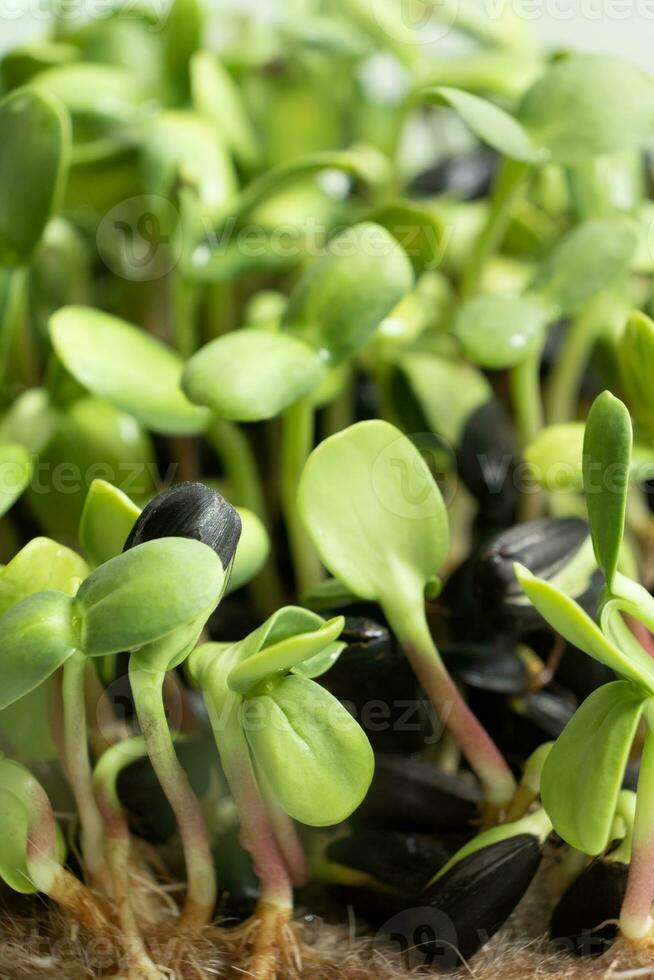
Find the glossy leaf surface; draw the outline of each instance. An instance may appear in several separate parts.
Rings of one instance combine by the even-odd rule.
[[[332,574],[360,597],[385,602],[405,601],[422,604],[425,584],[438,572],[447,552],[449,537],[447,517],[441,494],[420,451],[398,430],[384,421],[361,422],[324,441],[310,456],[301,479],[298,500],[300,513],[321,558]]]
[[[56,352],[65,366],[80,383],[118,408],[132,415],[153,431],[167,434],[190,435],[203,431],[208,419],[206,410],[192,405],[183,394],[180,385],[183,363],[175,352],[140,329],[117,318],[85,307],[66,307],[56,313],[50,322],[50,333]]]
[[[581,705],[551,750],[543,770],[541,788],[543,802],[556,831],[567,843],[585,853],[595,855],[605,849],[609,841],[617,802],[634,736],[645,705],[646,695],[625,681],[617,681],[600,687]]]
[[[413,286],[413,270],[408,257],[396,240],[385,228],[367,221],[348,228],[328,243],[326,253],[314,263],[291,294],[284,318],[286,326],[297,336],[320,350],[326,350],[333,362],[346,359],[364,346],[372,337],[377,327]]]
[[[327,826],[341,822],[353,812],[363,799],[372,779],[374,764],[373,752],[363,731],[345,708],[330,694],[314,682],[304,677],[289,674],[268,694],[256,698],[259,718],[246,725],[245,734],[256,765],[261,771],[279,803],[292,818],[312,826]]]
[[[60,103],[48,93],[20,89],[0,101],[0,130],[2,137],[0,148],[0,265],[17,266],[27,261],[39,242],[48,221],[57,208],[63,191],[69,161],[71,136],[69,118]]]
[[[84,581],[75,601],[82,647],[88,655],[103,655],[137,648],[163,638],[192,623],[203,613],[209,614],[221,595],[223,583],[223,569],[219,558],[208,546],[194,540],[182,538],[161,538],[137,546],[100,566]]]
[[[72,610],[70,597],[61,592],[44,592],[30,596],[8,610],[0,619],[0,657],[2,676],[2,686],[0,692],[0,710],[32,691],[53,674],[78,649],[79,641],[72,622]]]
[[[476,297],[462,304],[456,313],[453,330],[460,342],[466,355],[473,363],[488,369],[502,369],[514,367],[541,348],[544,341],[544,329],[552,314],[550,308],[536,297],[520,296],[515,297],[490,295]]]
[[[105,480],[98,479],[93,481],[87,494],[80,522],[79,537],[82,548],[94,565],[100,565],[121,553],[128,536],[141,510],[125,493]]]
[[[609,589],[617,566],[624,529],[629,481],[629,474],[632,444],[632,429],[630,416],[624,404],[606,390],[594,402],[587,419],[584,442],[583,461],[584,489],[594,547],[598,564],[604,573]]]
[[[325,361],[313,347],[286,333],[245,328],[231,333],[210,343],[191,358],[184,371],[182,384],[187,395],[195,404],[208,406],[224,418],[241,421],[253,421],[273,418],[290,405],[317,388],[327,372]]]

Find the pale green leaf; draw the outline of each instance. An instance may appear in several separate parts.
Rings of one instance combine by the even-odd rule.
[[[147,427],[162,434],[192,435],[203,431],[208,421],[207,410],[191,405],[181,390],[182,361],[175,352],[142,330],[117,318],[86,307],[65,307],[57,312],[50,321],[50,333],[55,350],[65,366],[80,383],[121,410],[131,414]]]
[[[140,512],[140,508],[121,490],[104,480],[97,479],[92,482],[87,494],[80,521],[79,538],[82,549],[95,566],[100,565],[121,553],[128,536]]]
[[[431,430],[444,436],[452,446],[457,446],[466,423],[474,411],[491,400],[493,396],[492,388],[483,374],[473,365],[466,362],[421,351],[417,351],[399,355],[398,365],[406,376],[415,397],[418,401]]]
[[[0,616],[4,615],[10,608],[28,597],[40,592],[51,591],[63,592],[70,596],[75,595],[79,586],[89,573],[87,564],[77,553],[59,543],[44,537],[37,537],[20,550],[10,562],[0,571]]]
[[[392,235],[378,224],[367,222],[350,227],[329,241],[324,255],[316,261],[292,292],[284,317],[285,324],[297,336],[320,350],[326,350],[334,362],[344,360],[363,348],[371,339],[376,329],[413,286],[413,270],[407,255]]]
[[[35,75],[30,84],[41,94],[46,93],[59,99],[74,118],[83,121],[88,119],[123,124],[136,121],[145,96],[143,89],[133,74],[123,67],[78,61],[47,69]]]
[[[260,154],[253,126],[247,114],[245,101],[237,84],[216,56],[207,51],[197,51],[192,57],[190,63],[190,72],[193,101],[196,110],[217,127],[238,161],[245,167],[252,167]]]
[[[624,530],[632,444],[632,429],[630,416],[624,404],[606,390],[595,400],[587,418],[583,451],[583,478],[585,495],[594,547],[598,564],[604,573],[609,590],[617,567]]]
[[[488,100],[461,90],[445,86],[425,90],[421,97],[432,104],[447,105],[454,109],[480,140],[488,144],[508,158],[529,163],[535,163],[547,159],[548,153],[535,143],[526,127],[507,112]]]
[[[208,406],[224,418],[241,421],[252,421],[273,418],[287,407],[313,391],[320,384],[326,373],[326,362],[313,347],[286,333],[245,328],[226,335],[213,341],[194,355],[187,364],[182,379],[183,390],[195,404]]]
[[[255,577],[267,561],[270,550],[270,539],[265,526],[258,516],[248,509],[239,507],[238,512],[241,522],[241,532],[230,575],[226,590],[226,594],[236,591]]]
[[[51,591],[30,596],[9,609],[0,619],[0,669],[2,677],[0,692],[0,710],[6,707],[32,691],[51,676],[76,650],[79,645],[77,634],[73,629],[71,599],[62,592]]]
[[[279,803],[292,818],[311,826],[329,826],[345,820],[361,803],[371,782],[374,768],[374,755],[363,730],[345,708],[326,690],[307,678],[289,674],[268,694],[254,698],[257,711],[245,715],[245,734],[256,765]]]
[[[193,539],[169,537],[152,540],[137,546],[101,565],[83,582],[75,601],[82,647],[87,654],[94,656],[121,652],[153,643],[195,623],[198,617],[206,613],[207,617],[218,602],[223,588],[223,569],[219,558],[211,548]]]
[[[609,843],[616,806],[632,744],[647,698],[643,693],[625,681],[615,681],[596,690],[579,708],[551,750],[542,772],[541,793],[543,803],[556,831],[566,842],[584,853],[594,855],[601,853]]]
[[[518,109],[517,118],[536,144],[546,147],[555,162],[567,164],[642,146],[654,133],[654,80],[648,72],[626,60],[615,56],[599,55],[579,55],[557,61],[526,93]]]
[[[459,307],[454,319],[453,332],[459,340],[467,357],[474,363],[484,368],[496,370],[514,367],[543,346],[545,328],[552,315],[551,307],[536,297],[516,296],[484,295],[466,301]]]
[[[576,602],[548,581],[537,578],[521,565],[515,565],[516,576],[529,599],[550,626],[570,643],[610,668],[623,677],[654,692],[654,661],[642,648],[638,656],[628,656],[605,636],[598,626]]]
[[[624,216],[618,216],[587,221],[577,226],[562,239],[540,266],[532,286],[545,301],[558,307],[561,313],[567,314],[575,311],[595,295],[626,276],[638,245],[638,231],[635,222]]]
[[[236,194],[236,180],[232,165],[217,128],[201,116],[185,111],[168,111],[158,115],[145,131],[142,165],[146,186],[151,194],[168,198],[172,195],[176,182],[180,179],[195,187],[203,216],[209,221],[217,221],[225,212]]]
[[[439,490],[421,453],[399,430],[385,422],[376,420],[359,423],[325,440],[310,456],[301,478],[298,499],[299,511],[322,560],[333,575],[359,597],[385,602],[407,601],[422,606],[423,587],[437,573],[447,553],[449,534],[446,510]]]
[[[58,207],[64,188],[69,161],[71,137],[69,118],[60,103],[49,93],[20,89],[0,101],[0,131],[2,135],[0,146],[0,265],[17,266],[27,261],[38,244],[47,223]]]
[[[32,476],[32,458],[23,446],[18,444],[5,442],[0,444],[0,516],[7,512],[27,487]]]
[[[339,616],[327,621],[315,613],[288,606],[286,610],[279,610],[274,616],[274,621],[266,635],[264,643],[258,651],[249,653],[230,672],[228,682],[230,689],[241,694],[246,694],[268,679],[289,671],[306,661],[310,661],[329,649],[331,654],[333,645],[342,632],[344,624],[343,616]],[[295,623],[294,633],[289,633],[290,623]],[[309,625],[300,626],[303,619]],[[254,635],[264,635],[261,630]]]

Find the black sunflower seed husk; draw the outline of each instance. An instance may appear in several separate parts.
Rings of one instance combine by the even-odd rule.
[[[470,689],[469,705],[509,761],[519,767],[539,745],[545,741],[556,740],[575,711],[578,702],[569,692],[555,684],[550,684],[546,688],[514,697],[500,697],[486,691]]]
[[[360,831],[337,839],[331,842],[326,851],[327,858],[331,861],[368,874],[382,884],[396,890],[411,893],[421,891],[433,877],[450,859],[458,846],[451,840],[427,834],[375,831]]]
[[[240,843],[238,828],[234,828],[221,836],[213,848],[214,861],[218,874],[218,891],[216,913],[221,919],[232,920],[239,922],[248,918],[253,912],[260,895],[260,882],[254,871],[250,856]]]
[[[351,616],[346,618],[345,627],[340,639],[348,644],[336,663],[320,680],[321,684],[352,711],[376,751],[385,752],[411,753],[420,751],[433,731],[430,709],[426,698],[421,695],[414,673],[387,626],[369,618]]]
[[[542,518],[514,526],[487,541],[471,564],[469,582],[473,601],[495,629],[522,635],[543,625],[540,613],[526,600],[522,589],[515,576],[514,563],[518,562],[526,567],[535,575],[549,580],[559,573],[573,558],[588,538],[588,525],[584,520],[574,517],[560,518]],[[586,586],[575,598],[584,606],[596,602],[602,584],[592,575]]]
[[[464,835],[477,818],[482,794],[478,786],[462,777],[439,770],[433,763],[400,755],[378,754],[372,784],[363,803],[351,818],[357,827],[441,834]]]
[[[120,773],[117,780],[118,796],[127,813],[130,828],[136,835],[153,844],[165,843],[177,832],[178,826],[170,805],[164,794],[149,758],[144,757],[126,766]],[[217,754],[213,740],[195,739],[177,743],[175,747],[176,754],[189,779],[194,791],[200,798],[205,795],[209,787],[210,774],[217,764]]]
[[[617,923],[626,889],[629,865],[599,857],[592,862],[572,884],[559,901],[552,913],[550,924],[550,935],[559,948],[581,956],[599,956],[611,947],[618,935]]]
[[[228,568],[233,559],[241,532],[241,521],[237,511],[220,494],[201,483],[195,482],[184,482],[163,491],[149,502],[137,519],[124,546],[125,550],[147,541],[164,537],[182,537],[198,540],[212,548],[219,557],[224,569]]]
[[[495,640],[488,643],[449,643],[441,644],[439,649],[449,672],[458,680],[470,688],[497,694],[516,695],[524,693],[529,685],[529,677],[524,661],[517,652],[513,644]]]
[[[467,960],[476,953],[501,927],[519,903],[539,868],[542,856],[542,845],[538,838],[530,834],[518,834],[479,850],[462,859],[419,896],[422,904],[439,910],[454,927],[457,954]],[[437,948],[439,940],[437,935],[432,942]]]
[[[418,197],[446,194],[462,201],[476,200],[486,196],[490,188],[497,165],[497,153],[486,148],[479,148],[466,153],[450,157],[414,177],[408,187],[409,196]]]
[[[498,399],[491,399],[471,413],[466,422],[456,452],[458,474],[478,504],[481,519],[500,527],[507,527],[516,517],[518,493],[515,477],[515,443],[512,427],[505,409]]]
[[[566,644],[565,650],[555,674],[555,678],[558,684],[567,689],[576,697],[579,702],[583,701],[598,688],[615,679],[615,675],[611,669],[570,644]],[[551,634],[548,634],[547,641],[551,646]]]

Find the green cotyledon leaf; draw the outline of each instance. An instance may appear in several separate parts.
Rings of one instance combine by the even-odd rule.
[[[35,815],[35,802],[42,794],[41,789],[29,770],[15,761],[0,756],[0,817],[3,833],[0,842],[0,876],[13,890],[23,894],[33,894],[38,890],[32,881],[28,866],[27,842],[30,825]],[[62,864],[65,859],[66,849],[65,842],[58,825],[56,825],[55,856]]]
[[[86,307],[71,306],[60,309],[50,320],[50,334],[55,350],[64,365],[81,384],[117,408],[132,415],[152,431],[169,435],[193,435],[202,432],[208,423],[208,413],[206,409],[191,404],[181,390],[183,363],[177,353],[139,328],[107,314]]]
[[[526,568],[516,563],[515,574],[529,599],[550,626],[568,641],[636,685],[654,693],[654,660],[642,649],[631,651],[629,657],[610,640],[576,602],[551,583],[532,575]]]
[[[364,732],[345,708],[323,688],[308,678],[290,674],[267,694],[247,699],[245,705],[253,710],[244,712],[246,738],[257,768],[262,770],[266,782],[283,809],[294,819],[311,826],[329,826],[345,820],[363,800],[372,779],[374,767],[374,755]]]
[[[86,563],[77,553],[53,540],[43,537],[36,537],[20,550],[8,564],[0,571],[0,616],[4,615],[10,608],[29,596],[40,592],[51,591],[60,591],[73,596],[90,571]]]
[[[299,668],[306,662],[314,662],[313,667],[320,666],[314,660],[326,651],[330,660],[335,642],[342,632],[345,618],[339,616],[327,621],[315,613],[292,607],[286,607],[275,614],[275,624],[267,634],[265,643],[260,649],[245,656],[229,674],[228,683],[231,690],[244,694],[254,689],[268,678]],[[295,622],[295,632],[291,633],[285,630],[281,622],[286,617]],[[270,643],[275,631],[279,638]]]
[[[630,415],[624,404],[607,390],[597,397],[590,410],[586,424],[583,451],[583,471],[584,489],[593,543],[598,564],[604,573],[609,590],[617,567],[624,530],[633,437]]]
[[[542,801],[556,831],[566,842],[584,853],[592,855],[601,853],[608,846],[616,807],[631,747],[648,695],[626,681],[614,681],[594,691],[578,709],[552,748],[543,769],[541,785]]]
[[[287,333],[246,328],[216,339],[192,356],[184,369],[182,386],[189,399],[197,405],[207,405],[225,419],[243,421],[255,421],[273,418],[289,406],[317,388],[325,376],[327,369],[326,361],[316,349]]]
[[[488,369],[505,369],[514,367],[543,347],[545,326],[553,318],[552,307],[537,297],[485,295],[473,298],[461,304],[454,319],[453,332],[461,344],[466,357],[475,364]]]
[[[578,225],[566,234],[540,265],[530,287],[544,302],[558,308],[560,314],[568,314],[577,310],[601,291],[611,286],[618,280],[626,276],[637,249],[639,238],[637,225],[631,218],[622,215],[612,217],[589,220]]]
[[[145,542],[99,566],[83,583],[74,602],[82,650],[92,656],[105,655],[144,646],[195,625],[196,620],[204,613],[208,616],[221,597],[224,580],[223,566],[217,554],[205,544],[188,538],[167,537]]]
[[[325,252],[308,270],[291,294],[284,316],[284,325],[297,337],[317,349],[325,351],[334,364],[350,357],[371,340],[376,329],[414,285],[413,269],[407,254],[394,237],[383,226],[370,222],[363,222],[346,229],[327,243]]]
[[[79,646],[79,638],[73,622],[72,599],[62,592],[50,591],[35,594],[14,605],[0,619],[0,666],[2,681],[0,688],[0,710],[4,709],[35,689],[46,680],[75,653]]]
[[[97,479],[91,483],[85,501],[80,521],[79,536],[82,548],[94,565],[100,565],[121,553],[130,532],[141,511],[139,507],[121,490],[105,480]]]
[[[7,512],[28,486],[33,473],[33,466],[32,457],[21,444],[10,442],[2,442],[0,446],[0,516]]]
[[[440,86],[421,92],[421,99],[433,104],[450,106],[483,142],[487,143],[507,158],[528,163],[536,163],[547,159],[548,152],[534,142],[526,128],[512,115],[488,100],[456,88]]]
[[[423,457],[411,441],[392,425],[376,420],[356,424],[322,442],[308,459],[301,478],[298,499],[299,512],[322,560],[332,574],[358,596],[372,600],[394,602],[399,594],[422,607],[424,587],[437,573],[447,553],[449,534],[446,510],[439,490]]]
[[[3,135],[0,150],[0,265],[17,266],[28,260],[40,241],[47,223],[58,207],[64,188],[69,163],[71,140],[71,124],[66,110],[51,93],[32,91],[23,87],[0,100],[0,131]]]

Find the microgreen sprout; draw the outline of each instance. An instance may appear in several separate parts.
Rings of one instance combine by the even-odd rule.
[[[343,627],[342,616],[326,622],[320,616],[298,607],[284,607],[245,639],[232,645],[207,644],[196,648],[189,661],[189,671],[195,685],[203,691],[216,741],[238,813],[243,843],[250,853],[261,880],[261,897],[254,916],[262,921],[249,967],[256,976],[274,976],[282,949],[283,929],[293,910],[291,870],[299,866],[288,817],[312,826],[326,826],[344,821],[362,801],[372,777],[374,755],[361,728],[337,700],[313,680],[329,668],[343,647],[338,639]],[[280,822],[280,812],[289,816]]]
[[[201,928],[211,920],[216,898],[216,885],[208,834],[199,804],[183,768],[177,759],[166,716],[163,687],[167,672],[182,664],[195,645],[207,621],[224,592],[241,531],[240,519],[233,507],[218,494],[199,484],[190,483],[171,488],[154,498],[139,516],[125,544],[126,550],[118,561],[124,561],[144,547],[165,546],[173,542],[195,545],[198,550],[197,563],[190,573],[193,581],[202,585],[197,594],[203,600],[178,628],[140,646],[130,657],[129,678],[137,713],[151,762],[178,821],[187,865],[188,887],[179,928],[191,930]],[[178,563],[166,572],[183,588],[185,578]]]
[[[646,733],[639,778],[632,853],[627,890],[619,922],[623,935],[636,942],[645,941],[653,931],[650,911],[654,895],[651,888],[651,823],[652,743],[650,709],[654,680],[651,654],[645,650],[629,627],[625,615],[651,629],[654,624],[651,596],[641,585],[617,571],[624,528],[632,442],[631,422],[625,406],[607,391],[594,402],[586,424],[583,459],[584,487],[597,563],[605,576],[605,587],[599,610],[599,626],[555,585],[536,578],[527,569],[516,566],[516,575],[530,600],[550,624],[569,641],[613,669],[620,679],[599,688],[583,703],[553,747],[542,771],[542,799],[556,830],[569,844],[590,855],[600,854],[608,846],[628,756],[641,719],[645,722]]]
[[[402,645],[420,683],[482,782],[488,803],[501,809],[512,798],[515,785],[513,776],[493,742],[470,711],[447,672],[435,646],[425,616],[425,591],[434,594],[438,587],[437,574],[446,557],[449,538],[447,517],[442,497],[423,458],[413,444],[394,427],[381,421],[362,422],[324,441],[310,456],[300,481],[299,510],[320,555],[329,570],[357,596],[378,602]]]

